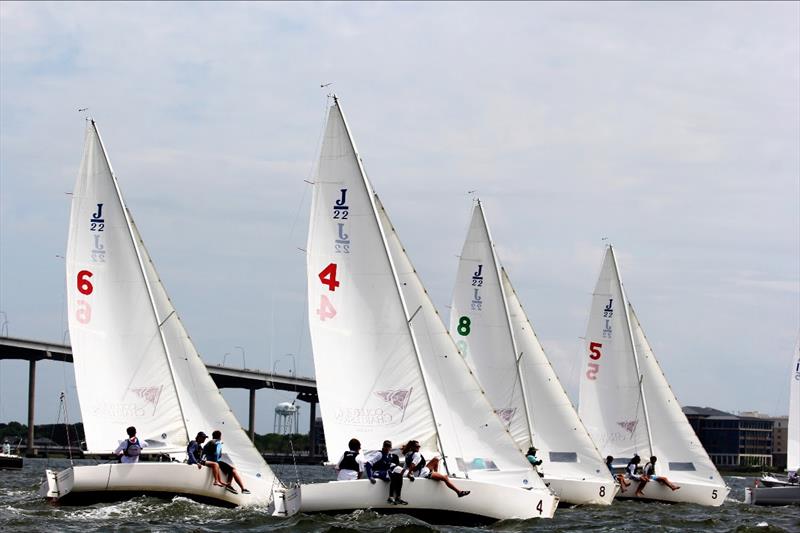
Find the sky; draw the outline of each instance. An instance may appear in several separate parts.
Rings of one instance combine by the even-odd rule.
[[[681,404],[782,415],[788,413],[788,367],[800,329],[800,2],[496,3],[2,3],[0,7],[0,328],[11,336],[56,342],[67,339],[64,262],[71,193],[81,157],[86,113],[96,119],[124,196],[170,296],[205,362],[314,375],[305,304],[305,245],[313,174],[330,91],[339,95],[367,171],[437,308],[447,317],[460,251],[466,234],[474,193],[481,197],[498,251],[542,344],[574,402],[588,311],[607,241],[615,245],[626,292]],[[36,423],[56,422],[59,392],[66,391],[71,421],[80,417],[71,365],[51,362],[37,365]],[[0,421],[27,420],[27,363],[3,360],[0,364]],[[274,404],[293,399],[290,393],[259,391],[256,432],[272,432]],[[247,419],[247,391],[223,391],[243,424]]]

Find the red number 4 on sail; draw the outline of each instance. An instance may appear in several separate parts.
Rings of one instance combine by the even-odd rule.
[[[323,285],[327,285],[330,291],[335,291],[336,287],[339,287],[340,282],[336,280],[337,269],[337,265],[335,263],[331,263],[323,269],[319,274],[319,278]]]

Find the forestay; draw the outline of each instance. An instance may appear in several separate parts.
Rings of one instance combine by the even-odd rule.
[[[85,152],[74,195],[67,255],[67,275],[71,340],[73,348],[77,385],[89,450],[106,453],[116,447],[128,425],[136,425],[139,437],[147,440],[150,447],[144,450],[171,452],[177,457],[183,457],[188,441],[199,431],[222,430],[225,444],[224,451],[242,473],[272,483],[274,476],[239,424],[210,376],[176,313],[121,195],[95,125],[92,121],[87,128]]]
[[[637,453],[646,461],[651,454],[658,457],[657,473],[668,476],[676,484],[693,483],[724,487],[723,481],[687,420],[658,363],[622,287],[613,248],[609,246],[593,298],[580,383],[580,414],[601,452],[626,459]]]
[[[495,249],[482,204],[479,200],[474,207],[467,237],[460,257],[450,321],[451,331],[462,353],[475,371],[497,413],[506,424],[521,451],[535,444],[544,463],[544,471],[551,476],[576,479],[595,479],[611,482],[605,465],[550,364]]]

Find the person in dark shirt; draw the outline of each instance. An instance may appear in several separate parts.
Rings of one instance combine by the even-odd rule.
[[[337,477],[339,481],[360,479],[364,470],[364,457],[360,452],[361,446],[360,441],[353,437],[348,443],[348,450],[343,453],[336,465]]]
[[[219,465],[214,461],[205,459],[203,455],[203,444],[207,438],[207,435],[202,431],[197,434],[195,439],[191,441],[187,447],[188,463],[190,465],[196,464],[199,470],[202,466],[206,466],[211,469],[213,476],[215,486],[225,487],[221,480]]]
[[[649,461],[644,468],[644,473],[636,492],[637,496],[643,496],[642,490],[648,482],[652,480],[667,486],[673,491],[678,490],[680,487],[671,482],[667,477],[656,475],[655,468],[657,457],[651,456]]]
[[[372,484],[376,483],[375,478],[390,482],[388,503],[398,505],[407,505],[408,503],[401,499],[401,493],[403,481],[402,469],[400,466],[400,460],[397,454],[390,453],[392,446],[391,441],[387,440],[383,442],[382,450],[372,453],[365,461],[364,466],[367,478]]]
[[[632,484],[626,480],[624,475],[622,473],[616,474],[612,465],[614,457],[609,455],[606,459],[606,464],[611,474],[617,481],[620,485],[622,493]]]

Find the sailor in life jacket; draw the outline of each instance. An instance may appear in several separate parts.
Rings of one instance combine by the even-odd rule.
[[[337,471],[337,480],[351,480],[360,479],[364,470],[364,458],[360,453],[361,445],[358,439],[352,438],[348,444],[349,450],[344,452],[337,463],[336,469]]]
[[[132,426],[126,429],[128,438],[120,442],[114,453],[119,456],[121,463],[137,463],[143,448],[147,446],[146,442],[139,439],[136,435],[136,428]]]

